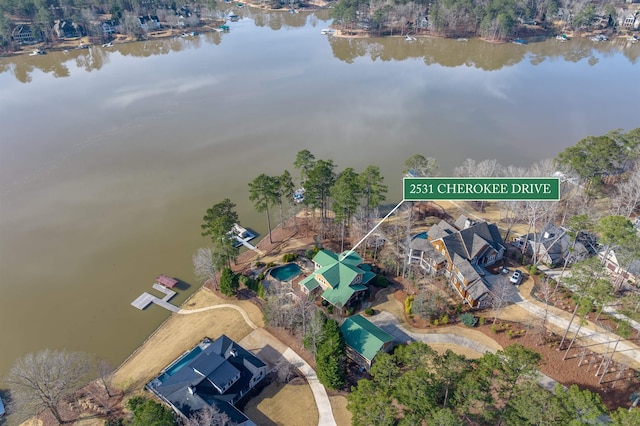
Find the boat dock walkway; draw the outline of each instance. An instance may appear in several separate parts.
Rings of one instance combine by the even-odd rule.
[[[169,303],[169,300],[174,297],[177,293],[174,291],[167,288],[162,285],[157,283],[153,284],[153,288],[158,291],[165,294],[165,295],[162,299],[149,293],[145,292],[133,301],[130,304],[138,309],[143,310],[148,306],[153,303],[166,309],[172,312],[178,312],[180,308],[176,306]]]
[[[258,252],[258,249],[247,241],[254,237],[251,237],[247,239],[243,239],[236,235],[235,237],[238,242],[246,247],[251,250]]]

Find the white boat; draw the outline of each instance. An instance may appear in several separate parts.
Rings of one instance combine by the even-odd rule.
[[[238,247],[244,243],[242,242],[247,242],[255,238],[257,236],[250,231],[236,223],[235,222],[229,234],[237,240],[234,244],[235,247]]]
[[[406,41],[414,41],[417,39],[414,37],[409,36],[411,35],[407,35],[405,38]]]
[[[601,35],[597,35],[590,38],[590,40],[596,42],[600,42],[607,41],[608,39],[605,35],[599,34]]]
[[[567,41],[570,39],[564,34],[560,34],[556,36],[556,40],[563,42]]]
[[[321,32],[322,35],[331,35],[335,33],[335,30],[330,28],[325,28],[327,29],[322,29]]]
[[[457,41],[460,42],[466,42],[469,40],[466,38],[458,38]]]
[[[31,56],[44,55],[46,52],[40,49],[35,49],[28,55]]]
[[[295,203],[300,203],[305,200],[304,199],[305,190],[304,188],[300,188],[293,192],[293,199]]]
[[[111,42],[109,42],[102,45],[103,48],[113,47],[113,43]]]

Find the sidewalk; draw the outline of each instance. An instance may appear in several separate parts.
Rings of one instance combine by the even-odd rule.
[[[591,322],[588,322],[580,328],[578,335],[581,340],[585,340],[591,343],[589,349],[594,352],[601,353],[611,353],[618,339],[617,335]],[[533,279],[530,278],[520,286],[519,290],[522,300],[513,305],[521,308],[530,314],[539,318],[544,318],[545,314],[545,304],[534,299],[531,295],[533,288]],[[618,362],[626,364],[635,370],[640,369],[640,347],[636,344],[628,340],[620,340],[616,348],[616,353],[613,358]],[[547,320],[548,326],[558,333],[562,333],[565,331],[573,314],[552,306],[548,306],[547,315]],[[579,318],[576,316],[569,330],[568,339],[572,338],[578,330],[579,326]]]
[[[319,415],[318,426],[336,426],[329,398],[324,387],[319,381],[315,372],[308,363],[301,358],[298,354],[275,337],[262,328],[258,328],[253,331],[238,343],[256,354],[268,364],[270,368],[273,368],[281,357],[283,357],[299,370],[305,377],[311,389],[315,400]]]

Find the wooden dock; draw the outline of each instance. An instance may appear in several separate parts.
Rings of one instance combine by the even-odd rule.
[[[165,295],[162,299],[149,293],[145,292],[133,301],[130,304],[138,309],[143,310],[151,304],[153,303],[166,309],[172,312],[178,312],[180,308],[170,303],[169,304],[169,300],[174,297],[177,293],[157,283],[153,284],[153,288],[158,291],[165,294]]]

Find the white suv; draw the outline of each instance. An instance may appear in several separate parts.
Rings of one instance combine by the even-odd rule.
[[[510,282],[515,285],[519,284],[522,279],[522,275],[523,276],[520,270],[516,270],[512,275],[510,278]]]

